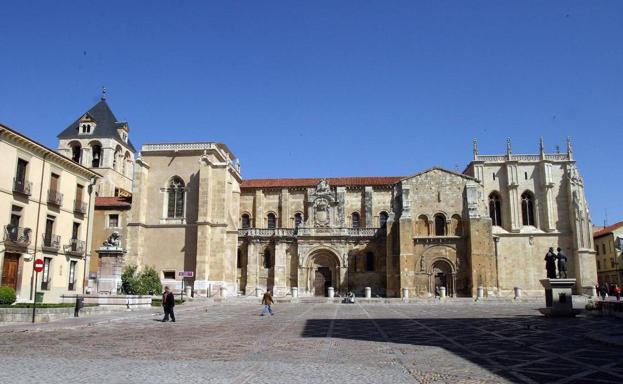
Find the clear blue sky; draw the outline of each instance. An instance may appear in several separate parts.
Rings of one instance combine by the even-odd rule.
[[[102,84],[108,89],[108,102],[119,119],[128,120],[135,145],[150,142],[223,141],[241,158],[244,178],[380,175],[408,175],[436,165],[462,170],[472,157],[472,138],[479,139],[481,153],[503,153],[507,136],[512,138],[515,153],[537,152],[539,136],[544,136],[548,151],[572,136],[580,170],[584,175],[594,223],[603,223],[606,208],[609,223],[623,219],[621,161],[623,118],[623,1],[174,1],[158,2],[124,1],[3,1],[0,10],[0,121],[52,147],[56,148],[56,134],[98,101]]]

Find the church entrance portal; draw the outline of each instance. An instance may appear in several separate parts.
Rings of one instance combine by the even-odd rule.
[[[330,250],[321,249],[312,253],[308,260],[308,269],[309,273],[307,277],[307,292],[315,296],[319,296],[323,297],[328,295],[328,288],[333,287],[337,293],[339,292],[340,282],[340,265],[338,257]]]
[[[328,288],[332,286],[332,275],[331,271],[329,267],[318,267],[315,273],[314,296],[327,296]]]
[[[437,296],[440,292],[440,288],[445,287],[448,296],[454,296],[454,288],[453,279],[452,268],[448,262],[441,260],[434,262],[432,269],[432,290]]]

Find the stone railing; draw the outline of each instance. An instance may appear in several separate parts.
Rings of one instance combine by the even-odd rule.
[[[275,237],[315,236],[358,237],[373,237],[385,233],[379,228],[333,228],[311,227],[300,227],[295,229],[289,228],[277,228],[273,229],[259,228],[238,229],[238,237],[262,237],[266,238]]]
[[[152,144],[144,144],[141,148],[141,152],[156,151],[168,151],[191,150],[207,150],[216,149],[215,143],[207,142],[202,143],[174,143]]]
[[[566,153],[560,153],[556,154],[546,154],[545,157],[546,160],[559,161],[563,161],[570,160],[570,158],[568,154]]]
[[[520,161],[537,162],[542,160],[541,155],[539,154],[511,154],[510,159],[516,161]],[[475,161],[494,162],[506,162],[509,158],[507,155],[475,155]],[[552,161],[565,161],[571,159],[567,153],[555,153],[553,154],[544,154],[544,159]]]

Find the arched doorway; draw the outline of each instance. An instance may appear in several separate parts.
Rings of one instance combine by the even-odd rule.
[[[339,259],[334,252],[324,249],[315,251],[310,255],[307,268],[309,272],[307,278],[307,289],[312,295],[324,297],[328,295],[328,288],[332,287],[337,291],[339,291],[340,283],[340,266]]]
[[[441,287],[445,287],[448,296],[454,296],[455,292],[454,281],[454,275],[452,265],[448,261],[444,260],[438,260],[433,263],[431,269],[431,279],[430,283],[431,285],[430,289],[431,293],[435,293],[439,292]]]

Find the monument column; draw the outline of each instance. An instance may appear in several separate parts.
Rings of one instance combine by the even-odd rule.
[[[287,286],[286,261],[286,254],[288,247],[288,242],[284,239],[276,240],[275,249],[274,281],[273,292],[274,296],[285,296],[288,292]]]

